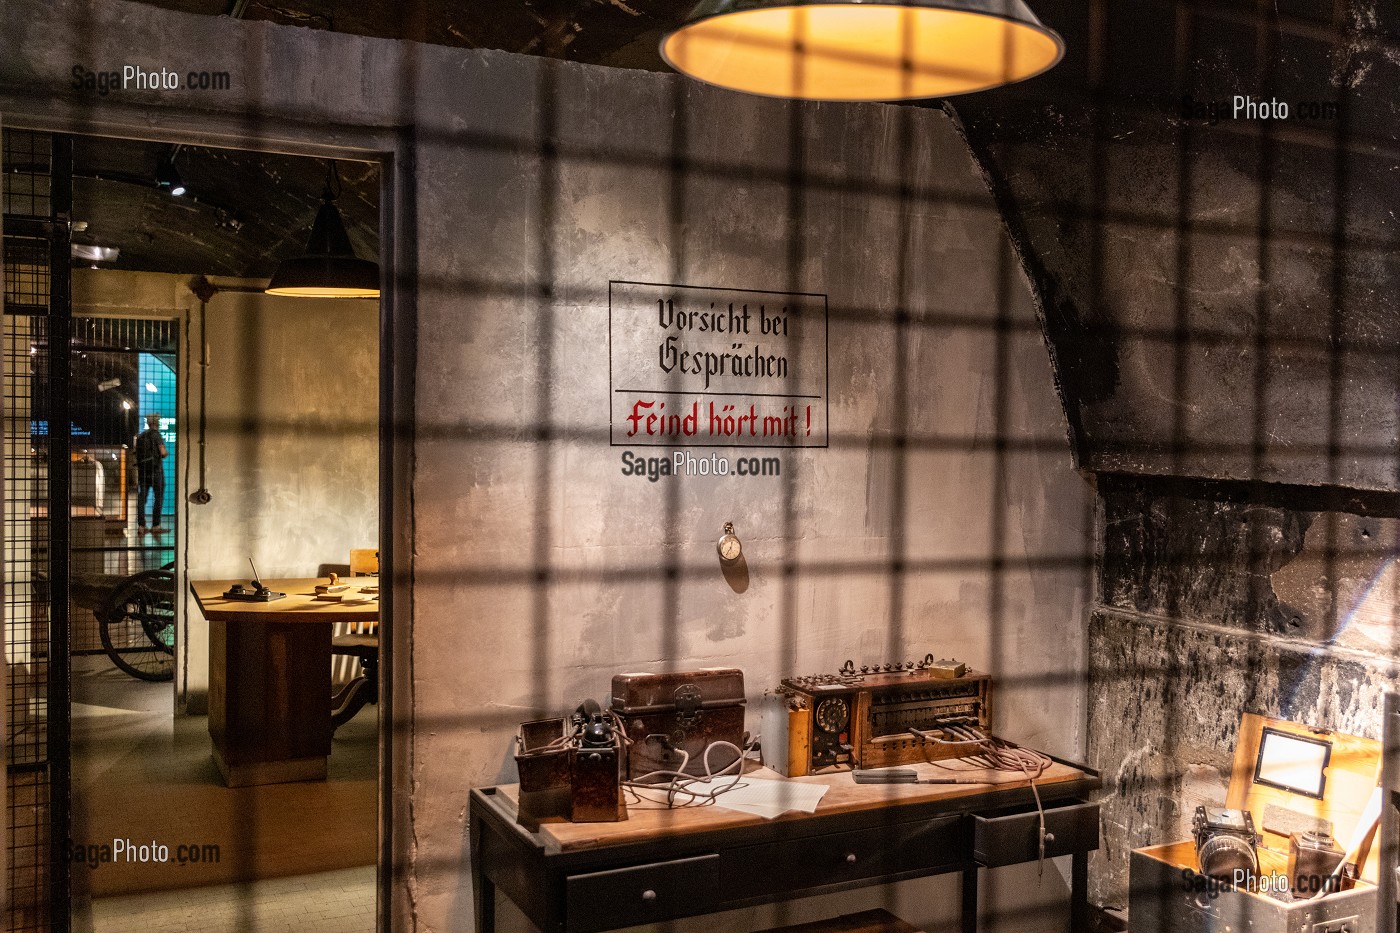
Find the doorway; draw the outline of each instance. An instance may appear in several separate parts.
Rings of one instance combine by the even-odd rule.
[[[64,929],[69,919],[52,910],[62,885],[74,899],[73,927],[97,930],[145,929],[150,916],[199,905],[195,927],[244,929],[326,879],[346,907],[334,929],[374,928],[379,707],[370,702],[334,730],[326,780],[227,787],[210,755],[209,706],[218,688],[210,668],[210,626],[189,594],[191,581],[248,578],[251,557],[264,577],[317,577],[350,567],[352,550],[377,552],[379,537],[378,317],[373,303],[271,298],[261,292],[277,258],[301,252],[326,177],[339,175],[341,209],[360,255],[378,255],[378,164],[318,160],[129,140],[75,137],[73,147],[71,244],[92,248],[62,271],[72,284],[68,386],[70,469],[65,612],[54,608],[43,632],[7,621],[7,647],[13,672],[18,648],[30,645],[28,681],[10,678],[11,748],[30,731],[49,757],[33,756],[31,784],[48,795],[26,800],[10,783],[9,869],[33,868],[27,917],[9,917],[13,929]],[[135,437],[150,414],[165,451],[160,496],[138,474]],[[50,830],[17,859],[24,814],[34,812]],[[178,200],[156,177],[170,163],[184,171],[189,189]],[[7,356],[25,353],[6,287]],[[332,673],[343,681],[365,672],[362,658],[338,657]],[[48,134],[5,130],[5,137],[40,146]],[[7,406],[7,457],[22,433]],[[84,434],[82,412],[91,409],[103,430]],[[20,564],[7,529],[6,576]],[[64,679],[37,663],[66,657]],[[26,494],[7,472],[7,496]],[[54,742],[53,725],[64,718],[62,742]],[[113,603],[129,611],[112,625]],[[7,287],[11,268],[7,217]],[[67,697],[52,688],[66,678]]]

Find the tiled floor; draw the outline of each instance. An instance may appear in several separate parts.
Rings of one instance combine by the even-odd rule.
[[[142,684],[116,670],[104,656],[74,660],[72,840],[89,848],[118,839],[162,844],[169,849],[169,862],[145,864],[116,860],[96,866],[74,863],[73,894],[97,899],[140,892],[217,886],[280,877],[314,874],[373,864],[376,853],[377,708],[369,705],[334,734],[328,780],[232,789],[225,787],[212,760],[206,718],[172,715],[172,684]],[[216,858],[180,863],[178,845],[217,846]]]
[[[120,838],[146,842],[217,844],[217,858],[199,863],[73,865],[73,929],[78,933],[264,933],[369,933],[375,926],[375,868],[375,792],[377,765],[377,707],[369,706],[335,733],[328,780],[234,789],[225,788],[211,759],[206,718],[172,715],[173,685],[138,682],[117,671],[104,656],[76,658],[73,667],[73,839],[87,844]]]
[[[180,933],[197,930],[203,933],[372,933],[375,926],[375,868],[371,866],[257,882],[105,898],[93,900],[89,911],[75,911],[74,926],[75,933]]]

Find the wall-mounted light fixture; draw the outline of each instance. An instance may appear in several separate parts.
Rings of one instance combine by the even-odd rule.
[[[378,263],[358,258],[348,238],[342,216],[334,203],[340,192],[338,172],[333,161],[328,168],[326,184],[305,252],[302,256],[281,261],[265,292],[271,295],[328,298],[376,298],[380,296]]]
[[[668,64],[688,76],[721,87],[761,95],[812,100],[863,101],[921,99],[968,93],[1024,80],[1052,68],[1063,56],[1064,44],[1058,34],[1043,25],[1021,0],[702,0],[684,24],[661,40],[661,54]]]

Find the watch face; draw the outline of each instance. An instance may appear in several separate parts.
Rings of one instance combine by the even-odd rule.
[[[731,561],[735,560],[740,556],[742,549],[741,543],[737,537],[731,534],[726,534],[719,541],[717,547],[719,555],[726,561]]]

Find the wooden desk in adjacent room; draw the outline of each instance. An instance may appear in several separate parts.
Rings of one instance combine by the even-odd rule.
[[[190,585],[209,625],[209,725],[215,761],[229,787],[325,779],[331,746],[331,649],[333,624],[377,621],[380,607],[377,600],[351,603],[316,600],[314,588],[322,579],[263,580],[270,589],[287,594],[285,598],[264,603],[228,600],[221,597],[235,581],[195,581]],[[354,580],[350,578],[348,597],[358,596]]]
[[[849,772],[792,779],[829,786],[814,814],[790,812],[772,820],[712,806],[667,810],[629,809],[629,820],[612,823],[545,822],[533,833],[517,823],[516,785],[475,789],[470,794],[469,825],[477,933],[494,933],[497,888],[512,900],[543,933],[592,933],[936,874],[962,872],[962,931],[976,931],[978,869],[1036,861],[1039,854],[1039,818],[1026,779],[981,771],[991,785],[856,785]],[[1096,771],[1058,761],[1036,783],[1045,807],[1047,857],[1072,855],[1070,929],[1078,931],[1087,927],[1087,855],[1098,846],[1098,806],[1081,798],[1101,785]],[[922,777],[941,773],[932,765],[918,765]],[[763,769],[750,776],[777,779],[778,774]]]

